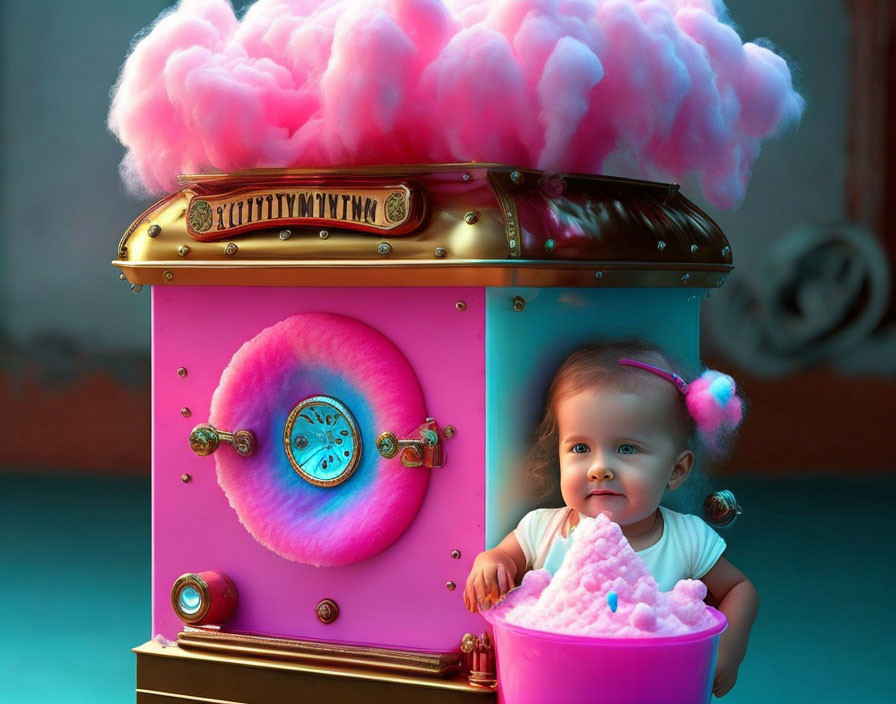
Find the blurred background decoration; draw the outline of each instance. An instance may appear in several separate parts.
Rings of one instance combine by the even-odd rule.
[[[896,188],[896,3],[886,0],[726,0],[743,39],[766,37],[788,57],[807,108],[799,129],[763,145],[744,203],[735,211],[722,211],[702,200],[696,183],[682,183],[682,191],[715,219],[731,241],[736,271],[704,304],[703,350],[707,364],[732,372],[750,399],[751,411],[725,477],[801,477],[848,474],[890,478],[896,468],[896,443],[887,442],[896,411],[896,296],[892,295],[896,242],[889,202]],[[110,263],[122,232],[147,205],[126,195],[117,170],[124,149],[105,128],[110,92],[132,39],[170,4],[159,0],[128,3],[94,0],[79,2],[6,0],[0,8],[3,164],[0,209],[0,361],[0,477],[68,477],[53,487],[66,492],[76,476],[99,488],[96,477],[132,477],[145,501],[124,490],[133,510],[117,517],[146,527],[138,561],[147,570],[135,583],[145,585],[138,612],[148,610],[150,422],[150,311],[148,289],[135,296]],[[7,501],[25,500],[28,483],[6,483]],[[126,649],[147,639],[140,631],[116,646]],[[801,496],[799,484],[783,482],[782,490]],[[101,501],[86,508],[102,512]]]

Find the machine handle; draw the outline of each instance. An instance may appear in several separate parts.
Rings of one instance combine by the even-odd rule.
[[[400,461],[406,467],[414,467],[425,466],[429,468],[441,468],[444,464],[444,443],[440,441],[438,424],[431,418],[427,418],[425,423],[420,426],[417,430],[418,437],[399,439],[394,433],[387,431],[380,434],[376,441],[376,446],[381,456],[387,459],[393,458],[400,453]]]
[[[197,426],[191,431],[189,439],[191,449],[199,456],[206,456],[215,452],[222,441],[230,443],[238,454],[245,457],[252,454],[257,444],[256,435],[250,430],[243,429],[232,433],[227,431],[219,430],[210,424],[202,424]]]

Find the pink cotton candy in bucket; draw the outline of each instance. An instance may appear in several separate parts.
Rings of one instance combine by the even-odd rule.
[[[682,579],[669,592],[661,592],[646,566],[631,547],[619,527],[603,514],[593,518],[582,517],[571,545],[554,577],[545,569],[528,572],[519,588],[510,592],[503,603],[483,615],[493,628],[498,672],[499,700],[511,704],[534,704],[538,702],[595,702],[619,704],[697,704],[710,701],[718,638],[727,623],[723,614],[705,605],[706,586],[697,580]]]
[[[482,613],[492,627],[497,661],[498,701],[502,704],[572,704],[590,702],[600,704],[709,704],[719,636],[726,626],[725,616],[707,606],[715,625],[696,633],[655,638],[604,638],[562,635],[529,629],[507,623],[500,609]]]

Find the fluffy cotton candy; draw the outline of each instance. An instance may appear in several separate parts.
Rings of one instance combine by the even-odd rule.
[[[576,529],[576,539],[553,579],[545,569],[527,573],[520,587],[512,591],[500,606],[506,622],[528,628],[578,636],[631,638],[684,635],[714,626],[715,620],[705,605],[706,586],[698,580],[680,580],[670,592],[662,592],[644,563],[630,546],[619,526],[602,514],[595,518],[583,518]]]
[[[632,176],[662,174],[680,181],[688,173],[696,174],[708,199],[722,207],[732,207],[743,197],[761,141],[798,122],[804,106],[784,60],[765,47],[743,42],[727,23],[721,0],[258,0],[239,20],[227,0],[180,0],[134,45],[115,88],[108,124],[127,149],[121,171],[133,192],[154,194],[175,189],[177,174],[260,167],[316,167],[381,163],[499,162],[554,171],[601,173],[607,159],[626,166]]]

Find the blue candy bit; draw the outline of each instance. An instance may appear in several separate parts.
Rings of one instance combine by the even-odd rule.
[[[616,591],[610,591],[607,595],[607,602],[611,611],[611,612],[615,613],[617,609],[618,603],[618,597]]]

